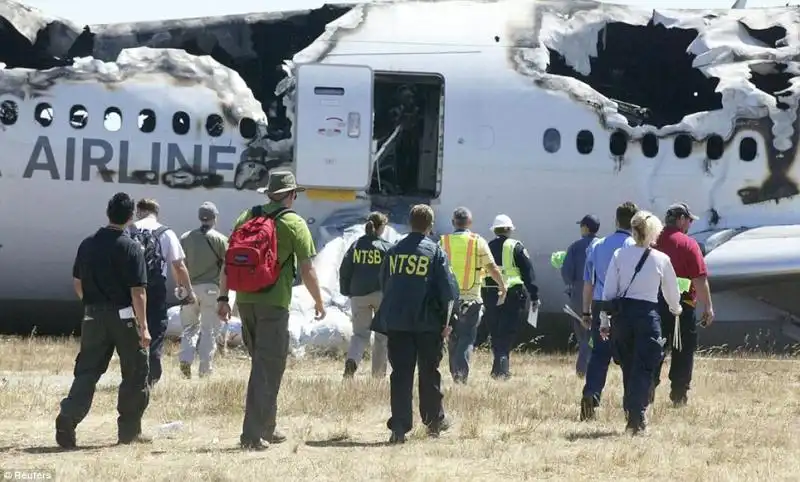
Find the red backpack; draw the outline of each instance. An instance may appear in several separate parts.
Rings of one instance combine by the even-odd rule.
[[[281,208],[271,213],[264,214],[261,206],[256,206],[251,209],[251,218],[244,223],[230,235],[229,246],[225,255],[225,270],[228,288],[233,291],[249,293],[261,292],[275,285],[280,275],[283,265],[278,261],[276,221],[279,217],[287,213],[294,212],[286,208]],[[287,262],[294,257],[289,256]]]

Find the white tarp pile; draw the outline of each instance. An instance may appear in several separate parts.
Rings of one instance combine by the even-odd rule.
[[[314,264],[318,277],[327,314],[323,320],[315,321],[314,301],[303,284],[294,287],[290,312],[289,328],[291,348],[295,356],[302,356],[306,353],[336,353],[346,351],[352,333],[350,299],[340,294],[338,270],[345,253],[349,247],[356,239],[364,234],[364,224],[356,224],[344,229],[343,233],[327,242],[315,258]],[[241,345],[241,320],[234,315],[227,325],[228,347]],[[176,306],[169,309],[168,337],[179,338],[181,334],[180,308]],[[383,237],[392,243],[404,237],[391,224],[385,230]],[[220,345],[224,342],[224,331],[217,340]],[[235,294],[231,293],[231,303]]]

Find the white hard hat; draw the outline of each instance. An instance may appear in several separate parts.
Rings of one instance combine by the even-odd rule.
[[[510,217],[503,214],[501,214],[496,216],[492,225],[490,229],[503,228],[507,228],[514,229],[514,226]]]

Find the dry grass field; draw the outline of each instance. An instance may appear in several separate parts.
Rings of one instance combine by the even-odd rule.
[[[92,411],[77,431],[80,450],[62,453],[54,443],[54,417],[69,385],[77,344],[72,341],[26,341],[7,339],[0,342],[0,459],[4,470],[54,470],[56,481],[145,480],[237,480],[358,481],[550,480],[567,481],[637,480],[702,481],[733,480],[800,480],[800,359],[698,359],[689,407],[672,409],[662,385],[651,413],[650,434],[635,438],[624,434],[619,370],[612,366],[605,402],[597,421],[587,424],[578,422],[578,399],[582,384],[572,371],[573,356],[516,355],[513,360],[514,380],[499,383],[488,378],[489,358],[485,353],[476,353],[470,386],[457,387],[445,376],[445,407],[455,424],[440,439],[427,439],[418,424],[406,445],[387,447],[388,381],[371,381],[362,368],[353,382],[341,382],[342,361],[309,358],[290,361],[280,398],[279,424],[290,440],[260,453],[238,451],[248,359],[237,352],[218,359],[216,376],[205,380],[183,380],[178,373],[175,345],[167,349],[164,379],[154,392],[144,422],[145,432],[155,438],[152,445],[116,447],[116,389],[120,374],[116,359],[100,382]],[[181,427],[168,432],[162,425],[181,420]]]

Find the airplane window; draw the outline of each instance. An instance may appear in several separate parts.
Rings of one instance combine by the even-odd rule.
[[[54,113],[53,109],[51,105],[47,103],[41,103],[36,106],[35,111],[35,119],[41,126],[46,127],[52,124],[54,117]]]
[[[591,153],[593,149],[594,143],[594,136],[590,131],[586,130],[582,130],[578,132],[576,140],[576,147],[578,152],[585,155]]]
[[[190,126],[190,118],[187,113],[182,111],[177,111],[173,116],[172,122],[173,130],[176,134],[184,135],[189,132]]]
[[[154,111],[150,109],[143,109],[138,116],[138,126],[141,132],[146,133],[150,133],[154,131],[156,126],[156,115]]]
[[[85,127],[88,123],[88,112],[84,105],[74,105],[70,111],[70,124],[73,128],[77,129],[81,129]]]
[[[104,118],[104,126],[108,131],[115,132],[120,130],[122,122],[122,114],[119,108],[114,107],[110,107],[105,111]]]
[[[692,147],[692,139],[689,135],[683,134],[679,134],[674,140],[674,152],[675,156],[682,159],[687,157],[691,155]]]
[[[626,132],[619,130],[613,133],[610,137],[609,144],[609,148],[612,155],[617,156],[623,156],[626,152],[629,140],[629,138]]]
[[[549,128],[544,131],[543,138],[543,146],[546,152],[551,153],[557,152],[560,148],[561,140],[560,133],[557,129],[553,128]]]
[[[718,135],[713,135],[708,138],[706,148],[706,154],[709,160],[717,160],[721,158],[723,154],[724,146],[724,142],[722,138]]]
[[[0,121],[4,125],[8,126],[12,125],[16,123],[18,119],[18,106],[16,102],[9,100],[5,100],[0,105]]]
[[[241,136],[246,139],[251,139],[255,137],[257,133],[257,128],[256,123],[253,119],[245,117],[246,118],[241,119],[239,126],[239,131]]]
[[[642,138],[641,145],[642,151],[645,156],[649,158],[655,157],[658,153],[659,147],[658,138],[652,133],[648,133]]]
[[[224,128],[224,122],[221,116],[217,114],[212,114],[207,117],[206,124],[206,130],[210,137],[218,137],[223,134]]]
[[[745,137],[740,141],[739,152],[740,159],[745,162],[749,162],[754,160],[757,154],[757,143],[753,138],[749,137]]]

